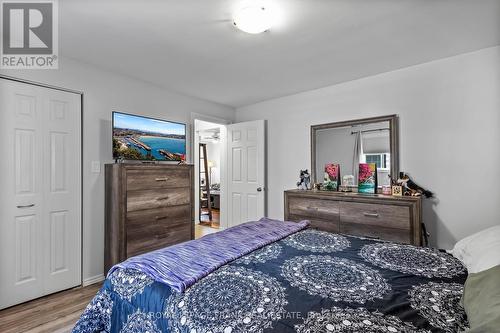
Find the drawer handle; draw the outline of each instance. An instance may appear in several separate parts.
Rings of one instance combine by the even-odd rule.
[[[379,217],[379,214],[377,213],[372,213],[364,212],[363,215],[367,217]]]
[[[169,217],[167,216],[155,216],[155,218],[157,221],[166,219]]]
[[[155,179],[157,182],[161,182],[168,181],[169,178],[167,177],[159,177]]]
[[[26,208],[30,208],[35,206],[35,204],[31,204],[27,205],[18,205],[17,208],[21,209]]]
[[[321,209],[317,207],[307,207],[307,210],[312,211],[317,213],[332,214],[333,212],[327,209]]]
[[[169,196],[165,196],[161,197],[159,197],[155,200],[157,201],[161,201],[170,199],[169,198]]]
[[[167,237],[171,234],[167,233],[162,233],[164,234],[155,235],[155,238],[158,239],[162,239]]]

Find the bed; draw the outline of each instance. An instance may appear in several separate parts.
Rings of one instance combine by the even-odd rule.
[[[467,329],[467,319],[460,303],[467,271],[457,259],[443,251],[433,249],[347,236],[307,228],[307,223],[297,223],[263,220],[232,228],[183,244],[130,259],[110,270],[102,288],[87,307],[72,332],[148,333],[171,332],[209,333],[256,332],[458,332]],[[244,234],[246,238],[240,242],[234,241]],[[207,249],[215,244],[218,248]]]

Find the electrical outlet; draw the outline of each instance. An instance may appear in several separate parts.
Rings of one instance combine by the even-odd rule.
[[[101,170],[101,165],[100,161],[92,161],[91,168],[92,173],[100,174]]]

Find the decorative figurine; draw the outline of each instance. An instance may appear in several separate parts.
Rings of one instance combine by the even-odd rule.
[[[304,169],[306,170],[300,170],[300,178],[299,182],[296,183],[298,189],[301,190],[309,190],[311,181],[309,171],[308,173],[308,169]]]
[[[354,175],[344,175],[342,178],[342,185],[347,187],[351,187],[354,186]]]
[[[431,198],[433,197],[433,193],[419,186],[411,180],[407,173],[403,173],[405,172],[400,172],[400,175],[398,180],[396,181],[397,185],[400,185],[403,189],[403,195],[410,196],[424,196],[427,198]]]
[[[342,182],[340,188],[338,189],[342,192],[352,192],[352,188],[354,187],[354,176],[352,175],[344,175],[342,178]]]

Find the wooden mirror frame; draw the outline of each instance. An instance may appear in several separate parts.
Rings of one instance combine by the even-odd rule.
[[[399,138],[398,115],[392,115],[382,116],[367,118],[323,124],[311,125],[311,178],[313,183],[317,183],[316,174],[316,132],[320,130],[343,127],[388,121],[389,122],[390,140],[391,168],[390,174],[393,179],[397,179],[399,175]]]

